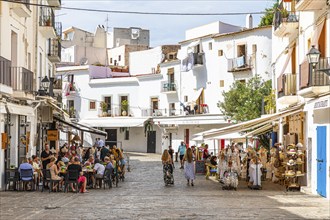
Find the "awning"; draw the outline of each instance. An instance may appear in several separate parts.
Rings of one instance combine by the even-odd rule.
[[[273,127],[271,123],[267,124],[248,133],[243,136],[250,137],[266,133],[266,132],[271,131]]]
[[[223,115],[210,115],[204,114],[206,115],[197,115],[179,116],[167,117],[161,118],[163,117],[153,118],[154,123],[160,125],[189,125],[208,124],[222,124],[226,125],[227,121],[224,119]]]
[[[51,106],[54,110],[62,115],[64,115],[62,116],[66,119],[65,120],[69,122],[70,120],[70,116],[63,110],[55,104],[51,102],[48,100],[47,99],[47,104]]]
[[[75,129],[82,131],[87,132],[104,136],[108,135],[107,134],[106,132],[93,128],[82,124],[73,122],[69,122],[64,119],[62,119],[56,116],[54,116],[54,119],[58,121]]]
[[[258,118],[248,121],[237,124],[232,125],[227,127],[218,129],[215,131],[210,131],[204,134],[204,138],[212,138],[216,137],[220,135],[226,134],[234,132],[238,132],[245,131],[251,129],[257,128],[280,118],[283,117],[303,111],[302,110],[303,105],[302,105],[295,107],[282,112],[279,112],[275,114],[266,115],[260,118]]]
[[[85,119],[81,120],[80,123],[85,124],[92,127],[114,128],[127,127],[142,127],[144,126],[144,122],[150,118],[146,117],[141,118],[125,117],[120,117],[116,118],[108,117],[98,117],[100,118],[95,118]]]
[[[243,134],[238,133],[240,132],[234,132],[232,133],[226,134],[217,136],[212,138],[213,139],[223,139],[227,140],[238,139],[245,139],[245,135]]]
[[[190,102],[192,102],[196,103],[196,101],[200,96],[203,90],[203,88],[201,88],[196,91],[194,93],[191,99],[190,98]]]
[[[10,114],[22,115],[29,116],[34,116],[35,114],[34,115],[34,110],[33,108],[29,106],[19,105],[11,103],[7,103],[8,110]]]

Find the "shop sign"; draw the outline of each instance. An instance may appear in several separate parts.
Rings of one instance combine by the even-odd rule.
[[[2,133],[1,136],[2,140],[1,138],[2,142],[2,149],[6,149],[8,141],[8,137],[7,133]]]
[[[315,101],[314,108],[314,109],[318,109],[325,108],[329,107],[329,100],[324,100],[316,102]]]
[[[59,134],[58,130],[47,130],[47,140],[50,141],[57,141],[59,138]]]

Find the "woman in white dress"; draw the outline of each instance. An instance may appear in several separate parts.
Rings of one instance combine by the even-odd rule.
[[[191,181],[191,186],[194,186],[195,173],[193,157],[192,153],[192,149],[190,148],[188,148],[185,155],[184,156],[183,160],[184,162],[184,171],[185,177],[187,180],[187,184],[188,186]]]

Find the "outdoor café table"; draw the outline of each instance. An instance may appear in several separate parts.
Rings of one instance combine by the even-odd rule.
[[[93,184],[91,178],[94,174],[94,170],[92,169],[83,168],[82,170],[84,174],[85,178],[86,176],[87,182],[87,186],[89,186],[89,188],[92,188]]]

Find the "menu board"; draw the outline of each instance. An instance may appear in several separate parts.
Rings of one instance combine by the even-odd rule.
[[[205,174],[205,162],[201,160],[197,160],[195,164],[196,174]]]

